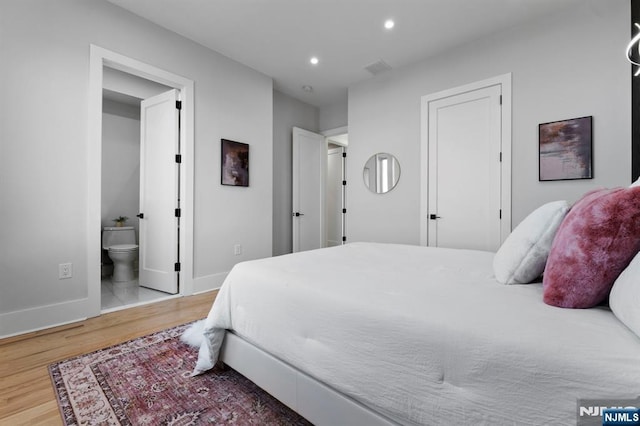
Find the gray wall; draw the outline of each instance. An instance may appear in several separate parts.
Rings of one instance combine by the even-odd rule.
[[[299,127],[314,132],[318,132],[318,109],[312,106],[292,98],[278,91],[273,91],[273,255],[280,255],[292,252],[292,247],[292,127]]]
[[[629,1],[585,0],[577,7],[482,39],[406,68],[394,70],[349,88],[349,176],[360,176],[364,163],[375,152],[389,152],[397,156],[403,170],[399,185],[387,195],[374,195],[366,189],[361,179],[352,179],[355,183],[347,186],[349,241],[368,240],[418,244],[420,224],[420,148],[420,106],[421,96],[511,72],[513,78],[512,137],[512,226],[516,225],[530,212],[544,202],[561,199],[576,200],[585,192],[596,187],[628,185],[631,179],[630,157],[631,120],[630,67],[624,56],[624,49],[630,38],[630,8]],[[538,124],[593,114],[594,136],[594,180],[538,182]]]
[[[319,109],[319,127],[320,131],[325,131],[340,128],[348,125],[348,101],[346,97],[345,99],[332,105],[324,106]]]
[[[8,0],[0,2],[0,86],[5,99],[13,99],[0,104],[0,214],[6,226],[0,228],[0,336],[7,335],[78,319],[88,301],[88,276],[100,271],[87,271],[88,235],[99,230],[88,230],[88,153],[89,45],[94,44],[195,81],[194,245],[193,278],[195,292],[217,287],[235,262],[272,255],[273,83],[271,78],[123,10],[105,1],[89,0]],[[251,150],[251,186],[246,188],[220,186],[220,138],[250,143]],[[58,263],[73,262],[73,279],[58,280]],[[233,246],[237,243],[243,244],[243,256],[233,256]]]
[[[136,216],[140,208],[140,120],[126,116],[126,110],[122,113],[114,111],[119,104],[124,109],[130,106],[111,102],[113,113],[103,112],[102,139],[102,185],[101,226],[115,226],[113,219],[120,216],[128,217],[127,226],[134,226],[138,236],[138,221]]]

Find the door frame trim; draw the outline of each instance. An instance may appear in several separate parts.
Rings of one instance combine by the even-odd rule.
[[[500,240],[504,241],[511,231],[512,209],[511,181],[512,177],[512,139],[511,135],[512,129],[512,73],[507,73],[498,76],[433,93],[421,97],[421,125],[420,164],[421,168],[420,195],[420,245],[424,246],[428,245],[429,187],[428,183],[429,173],[428,167],[429,129],[429,103],[437,100],[496,85],[501,85],[502,98],[501,119],[501,142],[502,146],[501,179],[501,203],[502,215]]]
[[[194,81],[95,45],[90,44],[88,125],[87,166],[88,179],[87,184],[87,265],[88,275],[87,280],[88,302],[86,312],[87,317],[99,316],[101,312],[101,278],[100,265],[101,261],[100,238],[101,219],[102,105],[103,70],[105,66],[171,87],[179,90],[182,104],[180,137],[182,141],[181,149],[182,161],[180,185],[181,201],[182,205],[180,238],[181,256],[181,269],[179,285],[180,295],[190,295],[194,292],[193,275],[193,220],[194,202],[193,198],[194,176]]]
[[[323,136],[330,138],[330,137],[345,134],[349,133],[348,132],[348,126],[342,126],[340,127],[331,129],[320,132]]]

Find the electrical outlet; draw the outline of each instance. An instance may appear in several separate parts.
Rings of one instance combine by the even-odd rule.
[[[72,278],[72,263],[61,263],[63,264],[59,264],[59,279],[67,279]]]
[[[236,255],[237,256],[242,254],[242,246],[241,244],[238,244],[234,245],[234,255]]]

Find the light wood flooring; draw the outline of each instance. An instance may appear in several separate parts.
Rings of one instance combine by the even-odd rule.
[[[62,425],[56,399],[48,371],[48,365],[61,360],[107,347],[158,331],[206,317],[218,291],[214,291],[193,296],[182,297],[134,308],[117,311],[76,323],[0,340],[0,425]]]

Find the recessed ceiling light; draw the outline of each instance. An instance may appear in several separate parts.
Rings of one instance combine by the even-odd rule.
[[[384,28],[389,30],[393,28],[395,26],[395,22],[391,19],[387,19],[384,23]]]
[[[310,63],[313,65],[317,65],[319,63],[319,59],[316,57],[314,56],[310,58]]]

